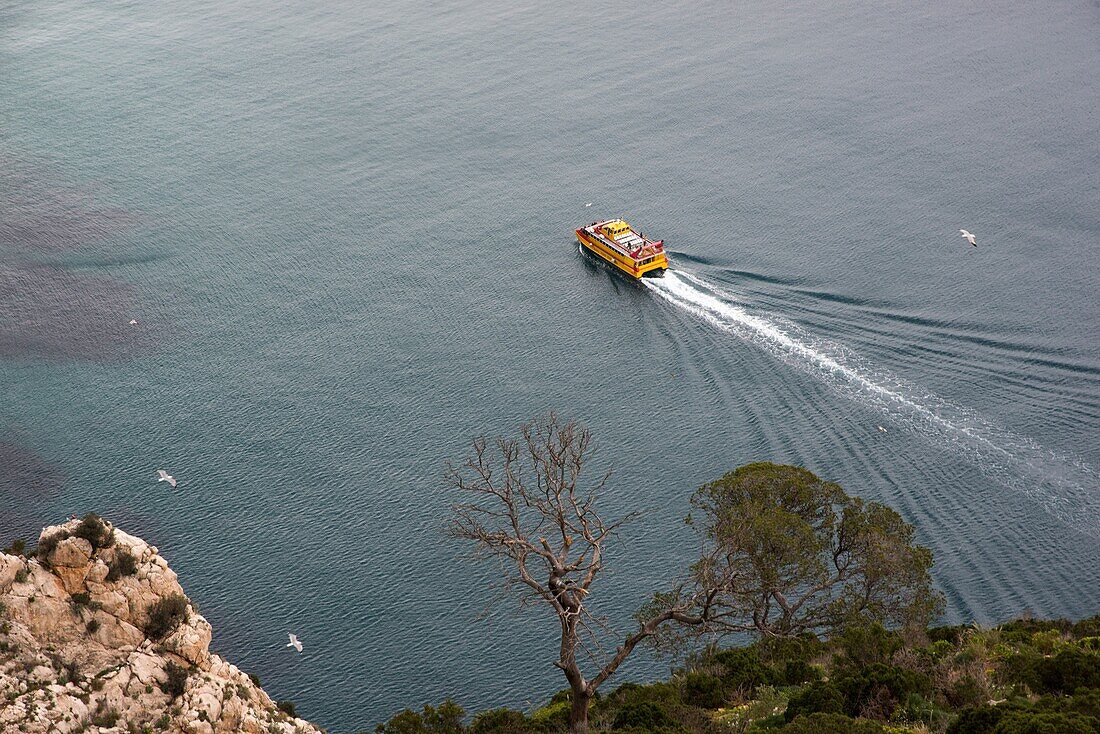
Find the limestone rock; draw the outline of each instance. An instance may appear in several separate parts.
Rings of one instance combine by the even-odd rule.
[[[0,553],[0,607],[4,624],[0,629],[0,641],[10,653],[0,656],[0,732],[91,732],[108,733],[146,730],[201,734],[254,733],[320,734],[317,727],[279,712],[271,698],[243,672],[209,650],[212,632],[209,622],[188,605],[186,616],[162,641],[151,640],[144,635],[151,608],[162,599],[184,592],[175,574],[153,545],[114,528],[114,545],[96,550],[86,539],[70,536],[80,522],[72,521],[44,529],[38,541],[58,533],[62,536],[44,562]],[[119,563],[120,554],[130,555],[135,564]],[[26,570],[26,580],[15,583],[15,576]],[[123,576],[119,568],[135,571]]]
[[[25,566],[21,558],[4,554],[0,554],[0,593],[3,593],[10,589],[15,582],[15,577]]]
[[[179,625],[162,643],[165,650],[174,653],[190,663],[200,667],[208,667],[209,647],[212,635],[212,628],[204,617],[192,611],[187,621]]]

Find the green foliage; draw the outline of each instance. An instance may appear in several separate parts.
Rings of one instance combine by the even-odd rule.
[[[100,626],[100,622],[95,619],[90,619],[86,624],[86,631],[90,634],[95,634],[99,630]]]
[[[138,565],[136,560],[128,551],[124,550],[120,547],[116,551],[108,567],[108,573],[105,579],[110,582],[115,582],[125,576],[133,575],[137,573]]]
[[[1048,658],[1030,649],[1004,657],[1002,665],[1001,676],[1005,682],[1025,685],[1033,691],[1040,693],[1071,693],[1080,688],[1100,688],[1100,652],[1068,646]]]
[[[15,575],[14,580],[17,583],[24,583],[28,579],[29,573],[28,569],[24,567],[18,570]]]
[[[1052,693],[1070,694],[1079,688],[1100,688],[1100,654],[1076,648],[1066,648],[1049,658],[1041,658],[1034,666],[1035,679],[1038,684],[1036,690]]]
[[[726,698],[726,687],[721,678],[707,673],[697,672],[691,672],[684,676],[682,696],[684,702],[690,705],[708,709],[717,709],[724,705]]]
[[[809,662],[822,655],[828,645],[812,633],[806,632],[796,637],[788,638],[764,638],[753,645],[762,661],[774,665],[789,662]]]
[[[843,656],[840,664],[858,668],[877,663],[887,663],[903,644],[900,635],[887,631],[878,621],[867,624],[853,624],[843,629],[839,637],[839,647]]]
[[[295,705],[292,701],[286,700],[278,700],[276,704],[277,709],[288,716],[293,718],[297,718]]]
[[[934,627],[927,630],[926,634],[930,642],[934,643],[942,641],[947,643],[951,646],[955,646],[960,643],[968,627],[961,625],[956,625],[952,626],[944,626]]]
[[[822,480],[804,468],[766,463],[748,464],[700,488],[692,497],[692,506],[705,517],[697,526],[706,541],[706,551],[693,568],[695,587],[713,599],[711,613],[720,615],[729,632],[749,628],[764,636],[795,637],[805,632],[830,632],[860,618],[893,625],[924,625],[942,611],[943,597],[931,588],[931,551],[914,543],[914,529],[889,507],[846,495],[838,485]]]
[[[1026,705],[1007,705],[993,706],[987,705],[966,710],[946,729],[946,734],[1098,734],[1100,730],[1100,718],[1075,711],[1042,711]]]
[[[10,555],[20,556],[24,555],[26,544],[23,539],[15,539],[9,546],[3,549],[3,552]]]
[[[854,719],[840,714],[830,713],[817,713],[807,716],[800,716],[779,730],[783,734],[884,734],[885,730],[882,725],[876,722],[862,719]]]
[[[94,715],[91,720],[91,725],[104,728],[111,728],[118,722],[120,715],[118,712],[111,709],[102,709]]]
[[[789,686],[794,686],[817,681],[822,678],[822,670],[818,667],[801,660],[789,660],[784,663],[782,667],[773,673],[773,680],[776,685]]]
[[[186,684],[190,674],[187,669],[173,662],[169,662],[166,667],[166,681],[160,684],[161,690],[173,700],[182,695],[186,689]]]
[[[614,707],[637,702],[647,701],[659,703],[666,706],[679,703],[681,699],[680,688],[668,682],[663,682],[643,685],[627,682],[618,687],[601,704],[607,706]],[[565,700],[569,700],[568,696]]]
[[[93,513],[88,513],[83,518],[77,528],[73,531],[73,535],[87,540],[91,545],[93,549],[100,549],[108,547],[114,544],[114,531],[97,515]]]
[[[1072,631],[1073,625],[1070,621],[1065,619],[1041,620],[1028,618],[1013,620],[1002,624],[999,628],[1005,640],[1012,643],[1029,642],[1034,634],[1048,632],[1066,633]]]
[[[463,720],[465,713],[461,707],[450,698],[436,708],[426,704],[420,713],[407,709],[397,714],[384,724],[380,724],[375,730],[380,734],[462,734],[465,730]]]
[[[522,712],[504,708],[481,712],[475,716],[469,728],[470,734],[522,734],[527,731],[527,721]]]
[[[791,697],[784,715],[785,721],[789,722],[800,716],[804,716],[816,713],[826,713],[839,714],[845,711],[845,696],[834,684],[827,682],[817,682],[807,686]]]
[[[945,692],[946,698],[950,705],[956,708],[962,708],[979,705],[988,699],[988,692],[983,684],[972,675],[968,673],[958,678]]]
[[[424,706],[423,717],[428,731],[432,734],[460,734],[464,729],[463,720],[466,712],[453,700],[448,699],[434,709],[430,706]]]
[[[669,732],[678,729],[677,723],[661,705],[651,701],[629,702],[621,707],[615,717],[612,726],[612,730],[637,729],[649,732]]]
[[[851,716],[871,714],[881,718],[888,718],[893,712],[898,702],[905,700],[910,694],[927,695],[932,691],[928,676],[906,669],[880,663],[873,663],[867,667],[852,671],[837,679],[836,685],[845,697],[845,713]],[[873,703],[878,710],[867,711]]]
[[[188,602],[186,598],[178,593],[158,601],[149,609],[149,619],[145,627],[145,635],[152,640],[161,640],[169,634],[186,618]]]
[[[572,703],[568,700],[553,700],[546,705],[532,712],[528,718],[533,728],[548,731],[559,731],[566,728]]]
[[[898,704],[891,717],[891,721],[905,723],[919,723],[941,729],[945,726],[948,716],[931,701],[915,693],[910,693]]]
[[[71,595],[71,599],[73,604],[79,607],[88,605],[91,603],[90,594],[86,592],[78,592]]]
[[[1092,637],[1100,637],[1100,615],[1096,615],[1079,621],[1074,624],[1071,629],[1071,634],[1077,638]]]
[[[62,540],[71,536],[66,530],[60,530],[40,539],[36,548],[36,552],[40,560],[44,562],[48,562],[48,557]]]
[[[748,695],[758,686],[770,683],[772,678],[772,674],[768,667],[761,661],[759,654],[755,647],[729,649],[714,655],[711,660],[722,667],[722,680],[728,689],[741,691]]]

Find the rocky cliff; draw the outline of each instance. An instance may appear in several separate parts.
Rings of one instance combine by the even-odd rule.
[[[211,627],[185,597],[175,574],[155,548],[93,516],[43,529],[34,555],[16,547],[0,554],[0,732],[186,732],[194,734],[225,732],[312,734],[321,730],[278,709],[275,703],[246,673],[209,650]]]

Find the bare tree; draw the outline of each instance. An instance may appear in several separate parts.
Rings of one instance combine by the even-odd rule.
[[[636,631],[622,638],[614,651],[603,652],[598,639],[609,630],[605,622],[590,612],[592,585],[604,566],[605,547],[633,513],[614,520],[606,519],[596,510],[596,500],[610,475],[606,474],[584,484],[584,469],[594,450],[590,433],[575,422],[562,422],[554,414],[522,426],[520,439],[497,438],[492,444],[484,438],[473,441],[473,454],[459,465],[447,467],[446,483],[463,496],[454,506],[448,531],[457,538],[475,543],[475,555],[499,559],[507,585],[525,590],[525,597],[552,607],[560,626],[560,650],[555,665],[563,671],[573,696],[568,726],[572,734],[587,732],[589,705],[598,688],[609,679],[642,641],[657,634],[667,621],[701,625],[705,616],[688,614],[700,601],[677,592],[665,596],[666,602],[638,613]],[[582,670],[582,661],[593,668],[589,678]]]
[[[747,465],[699,489],[691,501],[702,513],[702,554],[680,586],[656,594],[635,616],[636,628],[605,653],[599,642],[615,634],[590,608],[592,585],[603,567],[605,547],[633,513],[614,520],[603,518],[594,505],[609,475],[584,483],[581,478],[593,451],[590,432],[574,422],[561,422],[553,413],[547,418],[523,425],[519,439],[475,440],[472,455],[459,465],[448,467],[447,484],[462,494],[448,527],[454,537],[473,542],[476,556],[497,558],[508,586],[553,609],[560,625],[560,650],[555,665],[563,671],[573,696],[568,728],[572,734],[586,733],[589,705],[596,692],[643,641],[680,651],[704,638],[747,632],[764,637],[793,637],[804,632],[832,633],[848,624],[867,620],[896,625],[930,620],[942,609],[942,597],[930,587],[931,552],[913,543],[913,528],[887,507],[846,496],[840,488],[801,468],[762,463]],[[591,678],[582,671],[582,661],[591,668]]]

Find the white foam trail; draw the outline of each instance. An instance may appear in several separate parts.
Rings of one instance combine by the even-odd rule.
[[[843,346],[812,337],[793,324],[752,312],[731,294],[690,273],[669,270],[662,279],[646,279],[641,282],[662,298],[722,329],[758,344],[783,362],[814,375],[863,404],[872,406],[929,438],[965,456],[987,475],[1038,502],[1051,515],[1094,537],[1100,537],[1100,475],[1085,464],[1050,452],[1030,439],[1012,433],[960,407],[951,404],[866,363]]]

